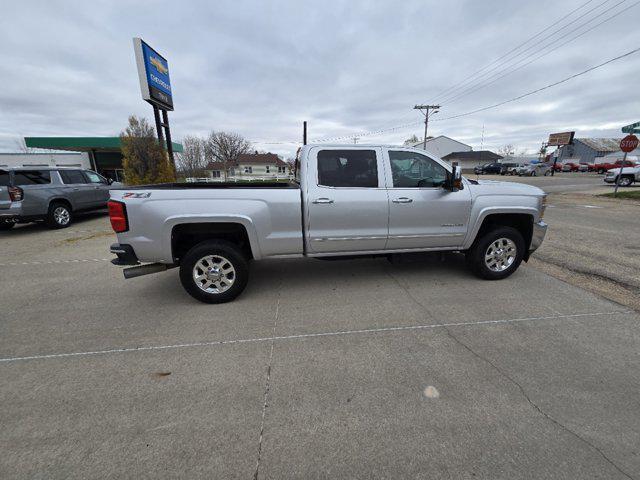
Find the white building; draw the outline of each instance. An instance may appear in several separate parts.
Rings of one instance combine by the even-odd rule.
[[[431,153],[436,156],[442,158],[452,153],[464,152],[468,152],[472,150],[471,146],[458,141],[443,135],[435,137],[428,137],[426,141],[426,151]],[[420,141],[409,145],[415,148],[423,149],[424,142]]]
[[[15,167],[76,167],[86,169],[91,169],[91,164],[89,158],[89,154],[85,152],[69,152],[67,153],[0,153],[0,168]]]
[[[241,154],[233,164],[227,165],[227,172],[225,176],[224,167],[220,162],[211,162],[207,165],[206,170],[208,177],[204,179],[196,179],[200,181],[252,181],[259,180],[266,181],[284,179],[289,179],[291,175],[289,164],[280,159],[276,154],[270,153],[257,153]]]

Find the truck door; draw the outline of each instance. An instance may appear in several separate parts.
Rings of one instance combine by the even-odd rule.
[[[442,164],[424,154],[408,150],[390,149],[386,150],[385,167],[388,168],[389,216],[389,237],[386,248],[391,250],[454,247],[460,247],[467,233],[471,204],[469,189],[453,192],[443,189],[447,170]]]
[[[383,250],[387,240],[389,207],[382,160],[382,149],[373,147],[342,147],[336,148],[313,147],[309,152],[306,174],[306,213],[305,218],[309,253],[356,252]]]

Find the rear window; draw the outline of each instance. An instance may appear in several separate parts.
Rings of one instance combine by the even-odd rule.
[[[10,177],[9,176],[9,172],[2,170],[0,170],[0,186],[8,186],[9,184]]]
[[[50,184],[51,182],[50,171],[46,170],[18,170],[14,172],[14,178],[13,185],[18,186],[33,185]]]
[[[378,175],[376,154],[374,150],[323,150],[318,153],[317,159],[318,163],[318,184],[323,186],[340,187],[378,187]]]
[[[81,170],[60,170],[59,172],[64,184],[81,184],[88,183]]]

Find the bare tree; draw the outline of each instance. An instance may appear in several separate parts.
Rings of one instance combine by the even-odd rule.
[[[414,144],[419,142],[420,140],[414,133],[412,136],[404,141],[404,145],[406,146]]]
[[[212,131],[206,140],[204,151],[207,162],[220,162],[225,175],[225,180],[227,179],[230,166],[235,162],[239,155],[249,152],[251,149],[251,144],[241,135],[236,133],[220,131],[221,132]]]
[[[206,139],[198,136],[185,136],[183,139],[183,151],[178,158],[178,163],[180,171],[186,177],[198,177],[203,176],[207,165],[207,161],[205,157],[205,153]]]
[[[504,145],[498,149],[498,152],[502,157],[507,158],[512,157],[515,153],[515,147],[511,144],[508,144]]]

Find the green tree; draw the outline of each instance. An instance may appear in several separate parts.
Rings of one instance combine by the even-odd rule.
[[[124,179],[126,184],[131,185],[151,184],[173,182],[176,178],[173,166],[166,152],[160,145],[155,136],[154,129],[145,118],[139,118],[132,115],[129,119],[129,126],[120,134],[123,155]]]

